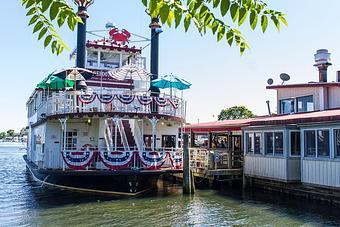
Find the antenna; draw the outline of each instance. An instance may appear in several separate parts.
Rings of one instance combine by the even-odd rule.
[[[281,73],[280,76],[281,81],[282,79],[282,84],[285,84],[283,83],[290,80],[290,76],[286,73]]]
[[[269,86],[273,84],[273,82],[274,82],[272,78],[269,78],[267,81],[267,83]]]

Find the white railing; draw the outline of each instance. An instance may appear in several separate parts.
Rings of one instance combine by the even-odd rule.
[[[128,94],[133,96],[133,100],[127,104],[119,100],[118,96],[122,94],[120,91],[108,93],[108,91],[105,92],[105,95],[114,97],[109,102],[105,103],[98,98],[101,94],[92,93],[93,98],[87,102],[78,100],[81,97],[85,97],[79,91],[76,95],[73,91],[63,92],[55,93],[44,102],[37,111],[39,118],[46,116],[61,114],[74,113],[104,112],[114,112],[151,114],[155,113],[168,116],[178,117],[184,119],[185,117],[185,101],[178,97],[165,94],[159,94],[159,97],[164,98],[166,101],[165,105],[157,105],[156,100],[148,104],[142,104],[140,100],[141,97],[150,97],[154,100],[155,98],[150,93],[141,94],[141,92],[129,92]]]
[[[160,148],[154,151],[138,151],[136,148],[129,151],[124,151],[123,148],[119,148],[115,151],[108,151],[106,147],[100,148],[93,147],[81,150],[67,150],[59,152],[53,152],[54,155],[49,154],[45,155],[43,166],[43,168],[47,169],[78,170],[156,170],[182,170],[182,149],[178,149],[172,148],[168,149],[164,148]]]

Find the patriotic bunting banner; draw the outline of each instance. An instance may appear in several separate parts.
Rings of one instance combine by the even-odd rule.
[[[78,98],[79,101],[85,104],[89,104],[91,103],[95,100],[96,96],[97,95],[93,95],[85,94],[83,95],[79,95]]]
[[[173,167],[177,169],[181,169],[182,167],[182,153],[178,152],[171,152],[173,153],[169,154],[171,162]]]
[[[87,144],[82,147],[81,151],[68,151],[62,152],[62,155],[65,162],[69,168],[76,170],[82,170],[86,168],[91,162],[93,159],[95,154],[94,150],[90,144]]]
[[[179,105],[179,103],[177,99],[172,100],[170,99],[169,98],[169,102],[174,109],[178,109]]]
[[[140,104],[144,105],[148,105],[152,103],[152,97],[150,96],[139,96],[137,97],[139,102],[140,102]]]
[[[159,107],[166,107],[164,106],[168,105],[168,99],[161,97],[154,97],[155,102],[156,102]]]
[[[129,104],[133,102],[135,97],[134,95],[127,95],[119,94],[121,95],[116,95],[117,99],[122,103],[125,104]]]
[[[114,98],[114,95],[106,94],[98,94],[97,96],[99,101],[102,103],[103,103],[107,104],[112,102]]]
[[[167,156],[167,153],[165,152],[160,153],[158,152],[150,152],[142,151],[144,152],[139,152],[139,157],[144,166],[148,168],[149,169],[158,169],[163,165],[166,160]]]
[[[107,151],[103,152],[100,152],[100,158],[106,167],[111,168],[109,169],[116,170],[121,169],[127,167],[130,163],[133,157],[133,154],[135,154],[131,151],[123,152],[114,152]]]

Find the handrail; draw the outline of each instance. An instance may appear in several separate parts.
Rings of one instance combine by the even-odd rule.
[[[117,123],[119,131],[122,139],[123,145],[125,149],[125,151],[131,150],[130,149],[127,139],[124,126],[122,122],[122,119],[116,119],[114,120],[115,122],[116,125]]]
[[[145,150],[145,146],[143,138],[140,127],[139,128],[138,121],[134,119],[135,120],[129,120],[131,126],[132,124],[133,126],[133,131],[132,129],[133,136],[135,140],[138,150],[144,151]]]

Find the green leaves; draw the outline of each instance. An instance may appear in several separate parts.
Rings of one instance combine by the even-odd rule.
[[[268,19],[266,15],[262,15],[261,18],[261,22],[262,32],[264,33],[266,31],[268,24]]]
[[[80,18],[74,13],[72,8],[68,4],[65,0],[22,0],[22,4],[27,10],[26,16],[31,17],[28,24],[33,26],[33,33],[38,33],[38,40],[42,40],[44,37],[44,41],[43,43],[45,48],[50,45],[52,53],[56,53],[58,56],[65,49],[69,49],[58,34],[52,22],[56,21],[59,27],[63,26],[64,23],[67,19],[67,24],[69,29],[73,31],[77,23],[82,22]]]
[[[220,9],[222,17],[223,16],[225,16],[228,11],[230,5],[230,1],[228,0],[222,0],[220,4]]]
[[[225,37],[228,45],[232,46],[233,44],[239,47],[241,55],[249,47],[241,32],[231,26],[234,24],[240,26],[244,25],[245,20],[249,17],[249,25],[252,30],[255,30],[260,19],[262,32],[266,32],[270,21],[279,31],[282,25],[289,26],[283,13],[268,8],[267,4],[260,0],[165,0],[140,0],[144,7],[146,7],[149,14],[152,18],[159,17],[162,24],[167,24],[170,28],[174,23],[176,28],[182,23],[185,31],[187,32],[192,22],[201,36],[210,30],[219,42]],[[56,31],[55,26],[59,27],[64,26],[66,22],[68,28],[73,31],[78,23],[82,23],[81,18],[77,16],[70,5],[64,0],[22,0],[22,4],[27,10],[26,16],[30,18],[28,24],[33,26],[33,33],[38,33],[38,41],[44,38],[44,47],[50,46],[53,53],[60,54],[63,50],[68,48]]]
[[[254,10],[252,10],[250,14],[250,19],[249,17],[250,21],[250,25],[253,30],[256,28],[258,19],[258,15],[256,11]]]

